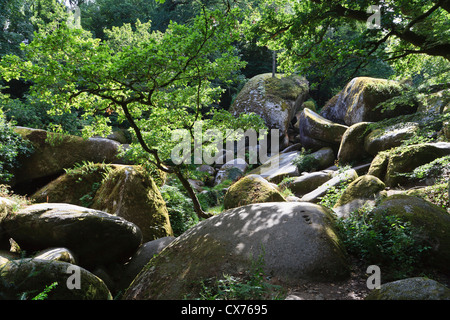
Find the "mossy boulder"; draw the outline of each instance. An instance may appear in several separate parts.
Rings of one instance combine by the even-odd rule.
[[[100,211],[67,204],[43,203],[31,205],[16,212],[3,217],[0,223],[6,234],[20,245],[21,249],[30,252],[55,247],[64,247],[74,252],[81,266],[86,267],[123,261],[130,257],[142,242],[142,233],[136,225],[122,218]]]
[[[334,281],[340,279],[346,279],[349,275],[348,261],[333,227],[333,218],[330,211],[319,205],[295,202],[282,202],[278,203],[259,203],[231,209],[201,222],[181,235],[146,265],[122,297],[127,300],[180,299],[187,296],[195,297],[201,287],[201,281],[222,278],[224,274],[235,276],[249,271],[258,259],[263,261],[262,270],[284,285],[297,285],[306,280],[319,281]]]
[[[374,158],[368,171],[368,173],[377,177],[384,181],[388,187],[395,187],[399,185],[404,185],[409,183],[409,178],[405,175],[412,173],[416,168],[429,163],[439,158],[446,156],[450,154],[450,143],[442,142],[437,142],[433,143],[425,143],[403,146],[380,152]]]
[[[265,122],[269,130],[278,128],[280,136],[280,147],[286,147],[288,142],[287,131],[290,123],[296,112],[300,107],[306,98],[309,91],[309,85],[307,80],[302,77],[296,75],[286,76],[278,73],[274,79],[271,73],[266,73],[254,77],[249,80],[237,96],[231,107],[230,111],[235,115],[252,112],[260,116]]]
[[[260,166],[250,171],[248,174],[255,174],[261,176],[270,182],[276,183],[280,183],[284,178],[298,176],[299,172],[298,168],[293,162],[297,157],[301,153],[298,151],[291,151],[293,152],[281,153],[275,154],[266,161]]]
[[[173,236],[173,231],[171,226],[166,204],[160,192],[152,178],[142,167],[138,166],[116,166],[114,170],[110,171],[95,194],[91,207],[124,219],[138,226],[142,233],[144,242],[167,236]]]
[[[47,202],[52,203],[66,203],[99,210],[121,217],[137,225],[141,230],[145,242],[161,237],[173,235],[168,213],[165,203],[151,175],[140,166],[136,166],[101,164],[93,164],[88,166],[74,169],[59,177],[36,192],[30,197],[37,203]]]
[[[368,175],[364,175],[359,177],[350,183],[336,203],[333,209],[338,216],[343,217],[347,216],[353,211],[357,209],[361,206],[365,204],[369,200],[374,200],[380,192],[385,189],[385,184],[381,180],[374,176]]]
[[[450,289],[444,285],[434,280],[422,277],[416,277],[414,278],[409,278],[386,283],[381,285],[380,289],[373,290],[364,300],[450,300]]]
[[[373,214],[386,214],[395,216],[405,221],[410,222],[412,227],[416,229],[416,236],[421,239],[426,239],[426,241],[431,247],[427,261],[428,265],[444,272],[448,272],[448,267],[450,264],[450,216],[446,210],[418,197],[410,196],[402,194],[397,194],[384,199],[373,209]]]
[[[368,175],[364,175],[359,177],[350,183],[337,202],[335,206],[337,207],[348,203],[355,199],[360,198],[369,199],[373,199],[376,194],[385,189],[385,184],[381,180],[374,176]]]
[[[26,298],[30,299],[43,292],[46,287],[56,282],[57,284],[47,295],[46,299],[51,300],[112,300],[112,296],[109,290],[103,281],[85,269],[75,265],[66,262],[36,259],[22,259],[20,260],[12,260],[1,266],[0,271],[0,299],[19,300],[22,295],[26,293]],[[79,282],[69,280],[70,275],[76,276],[79,271]],[[69,288],[68,283],[73,284],[79,283],[79,288]]]
[[[89,207],[92,205],[94,196],[101,184],[106,173],[119,167],[118,165],[98,164],[92,164],[88,166],[72,169],[66,173],[60,176],[35,192],[30,198],[36,203],[42,203],[46,202],[53,203],[66,203],[85,207]]]
[[[358,176],[357,172],[353,169],[350,169],[343,172],[336,172],[331,179],[330,179],[312,191],[306,194],[301,197],[301,201],[312,202],[317,204],[328,191],[331,187],[336,187],[342,183],[354,181]]]
[[[337,155],[337,159],[340,164],[344,164],[363,159],[370,155],[364,150],[364,139],[370,132],[369,128],[370,122],[360,122],[349,127],[345,132],[342,137],[339,149]]]
[[[372,161],[368,170],[368,174],[371,175],[375,176],[381,179],[382,180],[384,180],[386,176],[387,167],[389,162],[389,153],[390,152],[386,151],[384,152],[380,152],[376,155]]]
[[[277,187],[270,183],[259,175],[252,174],[244,177],[229,187],[229,188],[224,197],[224,208],[229,209],[254,203],[273,202],[284,202],[286,201],[277,188]]]
[[[88,161],[96,163],[120,163],[123,161],[118,157],[120,143],[109,139],[97,138],[83,139],[82,137],[52,133],[43,130],[20,127],[16,127],[14,131],[25,139],[30,141],[34,149],[34,151],[31,156],[21,160],[20,170],[14,173],[15,178],[13,184],[25,183],[40,178],[58,175],[64,173],[64,169],[71,168],[77,163]]]
[[[408,179],[400,174],[412,172],[415,168],[428,163],[436,159],[450,154],[450,143],[438,142],[436,143],[424,143],[391,149],[389,153],[389,158],[386,170],[386,176],[383,180],[387,186],[392,187],[407,183]]]
[[[419,129],[419,124],[412,122],[407,123],[402,123],[389,126],[374,130],[368,134],[365,138],[364,143],[364,148],[367,153],[373,156],[377,155],[380,151],[384,151],[401,145],[403,141],[413,137],[417,133]]]
[[[450,89],[448,89],[428,94],[422,94],[418,96],[419,104],[417,111],[420,112],[430,114],[428,113],[441,114],[450,111]]]
[[[341,142],[342,137],[348,128],[349,127],[339,124],[338,124],[324,118],[306,107],[302,112],[299,119],[299,125],[300,141],[304,148],[309,149],[319,149],[323,147],[338,146]]]
[[[349,82],[341,92],[327,103],[321,111],[321,116],[332,121],[344,124],[350,126],[359,122],[374,122],[393,117],[399,114],[411,113],[409,106],[404,110],[399,107],[394,110],[386,110],[376,109],[377,105],[393,97],[400,95],[406,89],[397,82],[389,80],[366,77],[356,77]]]
[[[328,171],[315,171],[317,172],[305,173],[298,177],[294,177],[286,180],[279,184],[280,189],[289,188],[294,195],[300,197],[314,190],[319,187],[325,183],[333,177],[332,172]]]

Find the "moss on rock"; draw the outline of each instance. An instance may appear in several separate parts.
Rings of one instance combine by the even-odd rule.
[[[381,180],[374,176],[370,175],[365,175],[359,177],[355,180],[349,184],[337,202],[335,208],[346,204],[356,199],[374,199],[375,195],[381,191],[385,189],[385,184]]]
[[[14,184],[23,183],[35,179],[51,176],[64,173],[64,169],[71,168],[77,163],[84,161],[88,161],[96,163],[122,163],[118,157],[120,144],[113,140],[98,138],[83,139],[82,137],[52,133],[42,130],[19,127],[15,127],[15,132],[19,134],[25,139],[30,141],[34,149],[33,155],[21,160],[21,168],[15,172]]]
[[[126,291],[123,298],[127,300],[196,298],[203,281],[219,279],[225,274],[235,276],[252,270],[252,266],[260,257],[263,262],[261,267],[264,274],[269,274],[287,286],[297,285],[305,280],[322,281],[342,280],[349,276],[348,261],[333,227],[331,213],[322,206],[306,203],[282,202],[284,203],[260,203],[231,209],[209,219],[204,220],[180,236],[147,264]]]
[[[144,242],[167,236],[174,236],[165,202],[162,197],[158,188],[150,175],[140,166],[127,166],[123,165],[110,172],[96,193],[93,201],[92,208],[104,211],[111,214],[121,217],[135,224],[141,229]]]
[[[405,192],[407,195],[419,197],[445,209],[450,213],[450,201],[448,189],[449,185],[448,183],[439,183],[434,185],[421,188],[412,189]]]
[[[384,180],[387,186],[396,186],[408,180],[400,174],[411,172],[418,167],[431,162],[436,159],[450,154],[450,143],[423,143],[421,144],[411,145],[403,147],[398,147],[391,150],[389,154],[389,159],[386,171],[386,175]]]
[[[121,217],[137,225],[143,233],[144,241],[148,241],[173,234],[166,205],[152,177],[153,172],[148,172],[140,166],[135,166],[100,164],[91,164],[70,170],[32,195],[34,202],[66,203],[99,210]]]
[[[392,117],[399,114],[411,113],[411,109],[408,105],[406,108],[398,108],[395,110],[384,111],[376,108],[377,105],[393,97],[400,95],[404,88],[397,82],[388,80],[366,77],[356,77],[349,82],[346,86],[337,96],[333,97],[321,111],[321,115],[326,118],[336,122],[345,124],[349,126],[359,122],[370,121],[379,121],[383,119]]]
[[[366,152],[372,155],[376,155],[378,152],[387,150],[402,145],[403,141],[407,140],[415,136],[419,130],[419,125],[416,123],[402,123],[391,126],[389,126],[374,130],[366,136],[364,143],[364,148]]]
[[[399,194],[384,198],[372,213],[377,214],[386,214],[395,216],[410,223],[417,231],[416,237],[426,239],[432,248],[429,259],[427,263],[434,267],[448,273],[448,267],[450,263],[450,215],[443,209],[427,201],[417,197]]]
[[[251,174],[241,179],[230,187],[224,197],[224,208],[229,209],[254,203],[271,202],[284,202],[286,201],[277,188],[259,175]]]
[[[369,294],[364,300],[450,300],[450,289],[434,280],[421,277],[417,277],[415,278],[409,278],[383,284],[380,289],[376,289]]]
[[[357,161],[368,156],[367,152],[363,149],[364,143],[364,139],[368,133],[369,122],[360,122],[349,127],[343,134],[337,156],[338,161],[342,164],[349,163],[353,161]]]
[[[299,118],[300,136],[300,140],[303,146],[308,149],[313,149],[333,145],[340,145],[342,137],[348,128],[348,127],[331,121],[324,118],[318,114],[307,108],[304,108]],[[313,139],[321,142],[318,145],[309,143]]]
[[[23,259],[21,260],[12,260],[3,265],[0,269],[0,276],[2,280],[0,283],[0,298],[9,299],[19,299],[22,294],[26,294],[26,298],[30,299],[43,292],[46,287],[56,282],[57,284],[47,295],[47,299],[52,300],[112,300],[112,296],[109,290],[102,280],[85,269],[69,263],[58,261],[35,259]],[[75,272],[79,272],[79,282],[80,287],[71,289],[67,285],[68,282],[75,284],[68,278]]]
[[[260,116],[264,121],[268,129],[280,129],[280,135],[281,147],[286,146],[287,142],[287,131],[291,120],[306,98],[309,89],[309,85],[306,79],[295,75],[287,76],[278,74],[274,79],[271,73],[256,75],[248,81],[237,96],[230,109],[233,114],[238,115],[244,113],[254,113]]]
[[[67,173],[62,175],[40,189],[31,196],[31,199],[38,203],[46,202],[57,203],[67,203],[86,207],[90,207],[92,204],[93,197],[100,186],[104,176],[108,171],[113,170],[116,166],[112,165],[98,164],[91,164],[88,169],[84,169],[81,167],[71,170]]]

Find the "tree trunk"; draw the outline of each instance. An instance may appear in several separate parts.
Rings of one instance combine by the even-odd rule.
[[[194,190],[193,189],[189,182],[184,176],[179,167],[173,166],[169,168],[163,167],[162,163],[158,155],[158,151],[149,147],[146,143],[143,137],[140,129],[129,112],[127,103],[122,103],[121,106],[127,119],[128,120],[136,135],[138,142],[147,153],[153,155],[156,159],[155,165],[161,170],[168,173],[175,173],[177,177],[180,181],[187,192],[193,203],[194,209],[197,215],[201,218],[209,218],[213,215],[203,211]]]
[[[180,169],[178,168],[174,168],[174,172],[186,190],[189,196],[192,200],[195,212],[199,217],[207,219],[208,218],[212,217],[213,215],[204,211],[203,210],[195,193],[195,192],[189,182],[184,176]]]
[[[275,78],[276,71],[277,67],[276,68],[277,63],[276,58],[277,60],[277,54],[275,50],[273,52],[272,70],[272,78]]]

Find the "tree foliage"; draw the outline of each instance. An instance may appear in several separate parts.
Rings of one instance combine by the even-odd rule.
[[[33,148],[24,140],[19,135],[15,133],[12,125],[6,121],[6,120],[0,107],[0,184],[8,183],[13,177],[13,172],[19,165],[19,158],[29,155]],[[4,97],[0,95],[0,103]]]
[[[189,189],[181,167],[167,161],[175,143],[170,136],[174,129],[187,129],[193,139],[195,124],[201,124],[203,133],[210,128],[262,128],[262,120],[254,115],[242,115],[238,119],[217,107],[225,89],[229,90],[226,105],[230,104],[232,96],[248,77],[270,71],[272,64],[272,52],[276,52],[281,71],[301,73],[313,84],[311,94],[321,105],[354,76],[401,77],[408,75],[414,83],[440,84],[449,81],[449,0],[330,1],[322,0],[270,0],[252,1],[230,0],[97,0],[93,1],[77,0],[0,0],[0,58],[0,74],[5,81],[26,80],[32,86],[26,94],[11,95],[22,100],[4,100],[3,105],[8,116],[44,126],[70,127],[73,132],[81,129],[85,136],[97,134],[106,135],[111,131],[111,119],[132,129],[134,143],[128,154],[138,161],[147,161],[160,170],[177,174],[185,188]],[[381,28],[368,28],[366,24],[372,13],[366,10],[376,4],[381,10]],[[75,27],[70,21],[66,5],[79,6],[81,13],[81,25]],[[42,111],[50,113],[44,117],[36,115]],[[189,192],[198,206],[191,187]]]
[[[52,21],[56,18],[64,20],[67,16],[66,7],[55,0],[0,0],[0,27],[2,31],[0,34],[0,56],[7,54],[21,55],[20,43],[29,43],[33,38],[34,32],[38,31],[40,27]]]
[[[213,80],[229,81],[231,74],[244,65],[234,53],[232,43],[239,38],[236,10],[210,12],[205,9],[190,25],[171,22],[165,32],[152,31],[150,22],[142,23],[138,20],[133,28],[128,24],[105,31],[108,40],[95,39],[83,29],[71,28],[64,22],[53,21],[38,33],[29,45],[22,44],[25,54],[23,59],[13,55],[4,56],[0,69],[6,80],[24,78],[34,82],[29,94],[53,106],[51,111],[55,114],[68,113],[74,109],[82,111],[82,118],[94,118],[94,124],[83,128],[85,135],[99,134],[104,135],[110,133],[109,119],[103,115],[115,113],[119,121],[127,121],[133,130],[138,146],[149,156],[148,160],[160,170],[177,174],[186,189],[195,197],[180,169],[165,162],[174,146],[170,138],[172,130],[183,128],[189,130],[193,138],[194,125],[202,120],[202,107],[211,105],[219,99],[222,89],[211,84]],[[248,126],[262,124],[261,120],[247,114],[238,119],[227,117],[229,121],[237,121]],[[204,129],[216,119],[224,120],[223,112],[211,115],[209,121],[203,120]]]
[[[303,1],[285,0],[263,0],[247,19],[250,38],[258,37],[260,44],[279,51],[279,58],[282,69],[289,71],[297,71],[305,74],[314,65],[313,71],[325,75],[333,76],[346,69],[354,70],[347,76],[351,78],[360,70],[374,62],[386,61],[392,62],[420,54],[437,57],[448,61],[450,49],[449,32],[450,17],[449,13],[450,1],[444,0],[424,1],[420,0],[410,1],[403,0],[381,1],[338,1],[316,0]],[[366,24],[374,13],[366,11],[372,5],[380,6],[380,28],[367,28]],[[351,37],[338,36],[344,28],[352,28]]]

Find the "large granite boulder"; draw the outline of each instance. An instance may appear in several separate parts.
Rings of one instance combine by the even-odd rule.
[[[383,152],[379,152],[373,160],[368,172],[368,173],[381,179],[389,187],[395,187],[407,183],[408,181],[407,177],[402,176],[401,174],[410,173],[416,168],[422,165],[429,163],[438,158],[446,156],[450,154],[450,143],[444,142],[436,142],[434,143],[424,143],[395,148]]]
[[[254,203],[273,202],[282,202],[286,201],[276,186],[266,180],[258,175],[251,174],[244,177],[232,185],[228,190],[224,198],[224,208],[229,209]]]
[[[410,222],[412,227],[416,230],[415,235],[418,239],[425,240],[431,247],[428,258],[426,262],[429,266],[448,273],[448,267],[450,263],[450,216],[446,210],[418,197],[400,194],[396,194],[384,199],[376,206],[372,212],[375,215],[382,215],[387,214],[395,216],[405,221]]]
[[[11,260],[1,266],[0,271],[0,299],[10,300],[29,299],[33,299],[53,284],[56,283],[46,294],[45,299],[52,300],[112,300],[112,296],[108,288],[102,280],[87,270],[71,263],[50,260],[36,259],[22,259],[20,260]]]
[[[364,150],[371,155],[376,156],[380,151],[384,151],[401,145],[403,141],[408,139],[412,137],[417,133],[419,129],[419,124],[412,122],[408,123],[401,123],[389,126],[374,130],[367,135],[364,140]]]
[[[346,257],[333,226],[331,212],[317,204],[293,202],[253,204],[229,210],[201,222],[180,236],[147,264],[125,293],[123,298],[139,300],[152,299],[180,299],[188,295],[195,295],[201,286],[201,281],[209,279],[221,279],[224,274],[235,276],[250,270],[259,257],[263,260],[263,272],[269,274],[280,282],[292,286],[300,283],[305,280],[324,281],[334,281],[338,279],[344,279],[350,275]]]
[[[330,121],[311,110],[307,108],[304,108],[299,118],[299,125],[300,141],[303,147],[307,149],[318,149],[325,147],[339,146],[341,142],[342,137],[348,128],[347,126]]]
[[[392,111],[386,110],[376,109],[377,105],[391,98],[399,95],[404,90],[400,84],[394,81],[389,80],[365,77],[358,77],[351,80],[339,94],[331,99],[322,109],[320,113],[321,116],[334,122],[341,123],[350,126],[359,122],[375,122],[386,118],[390,118],[400,114],[408,114],[412,112],[408,106],[404,110],[399,107]]]
[[[28,157],[22,159],[20,169],[15,172],[13,184],[25,183],[36,179],[58,175],[64,173],[64,169],[71,168],[76,164],[84,161],[88,161],[96,163],[121,163],[122,161],[118,156],[120,143],[109,139],[97,138],[83,139],[82,137],[67,135],[62,135],[38,129],[33,129],[22,127],[16,127],[14,131],[25,139],[30,141],[35,151]]]
[[[450,300],[450,289],[444,285],[434,280],[423,277],[411,278],[403,279],[387,283],[381,285],[381,287],[372,291],[364,300],[422,300]]]
[[[173,233],[166,204],[157,186],[149,174],[141,166],[120,166],[109,173],[106,179],[104,179],[93,200],[92,208],[103,211],[124,219],[134,224],[141,230],[144,242],[168,236],[173,236]]]
[[[364,142],[365,138],[370,132],[369,125],[371,124],[368,122],[361,122],[350,126],[345,132],[342,137],[339,149],[337,155],[337,159],[340,164],[344,164],[359,161],[370,156],[364,148]]]
[[[161,237],[169,236],[173,234],[166,205],[152,177],[140,166],[93,164],[84,168],[74,169],[51,182],[36,192],[30,197],[37,203],[47,202],[52,203],[66,203],[99,210],[121,217],[139,227],[143,235],[143,241],[146,242]]]
[[[288,76],[277,74],[274,79],[270,73],[255,76],[250,79],[239,93],[231,107],[230,111],[235,115],[252,112],[260,116],[265,122],[269,130],[278,128],[280,137],[280,148],[286,147],[289,142],[287,132],[289,125],[295,114],[306,98],[309,91],[309,84],[307,80],[299,76],[294,75]]]
[[[55,247],[65,247],[72,251],[76,256],[81,266],[87,267],[121,261],[130,257],[137,249],[142,241],[142,233],[136,225],[122,218],[100,211],[67,204],[42,203],[29,206],[14,213],[6,215],[1,219],[0,224],[6,233],[18,243],[22,249],[30,252]]]

